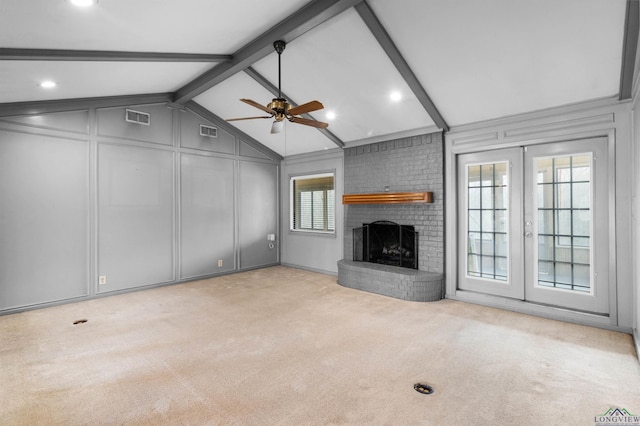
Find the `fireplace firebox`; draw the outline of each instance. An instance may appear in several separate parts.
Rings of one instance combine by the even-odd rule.
[[[365,224],[361,227],[353,229],[353,260],[418,269],[418,233],[412,225],[402,225],[388,221],[377,221],[372,223]]]

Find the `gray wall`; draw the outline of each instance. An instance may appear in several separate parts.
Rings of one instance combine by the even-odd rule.
[[[337,262],[343,258],[342,246],[343,236],[343,205],[341,204],[344,178],[343,153],[342,149],[336,149],[317,153],[286,157],[283,162],[281,176],[281,227],[282,231],[281,252],[281,263],[287,265],[315,271],[337,275]],[[305,174],[323,173],[324,172],[335,172],[335,214],[336,232],[332,235],[290,231],[289,214],[290,210],[289,201],[290,203],[289,183],[290,177]]]
[[[4,118],[0,122],[0,312],[12,312],[27,308],[125,290],[174,282],[276,264],[279,260],[277,249],[269,248],[266,235],[278,232],[278,207],[279,157],[221,123],[216,123],[189,110],[176,110],[164,104],[131,106],[135,110],[150,113],[150,126],[125,122],[125,107],[89,108],[85,110]],[[218,138],[207,138],[199,135],[199,124],[218,127]],[[107,278],[104,284],[98,284],[100,276]]]
[[[383,193],[388,186],[390,192],[433,192],[434,202],[430,204],[356,205],[345,205],[344,255],[345,259],[353,260],[353,243],[352,230],[366,223],[382,220],[388,220],[404,225],[413,225],[419,233],[419,270],[435,272],[444,272],[444,266],[443,161],[443,133],[428,134],[349,148],[345,150],[345,177],[344,194],[371,193]]]
[[[0,129],[0,310],[89,295],[88,277],[89,263],[89,147],[85,136],[73,134],[62,137],[54,132],[36,130],[33,135]]]

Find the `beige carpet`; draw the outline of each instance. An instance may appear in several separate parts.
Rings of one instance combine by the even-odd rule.
[[[640,414],[640,370],[630,335],[554,321],[448,300],[431,303],[408,302],[341,287],[335,277],[284,267],[276,267],[0,317],[0,425],[192,424],[271,425],[355,424],[512,425],[594,425],[594,417],[613,407],[625,408],[633,414]],[[412,385],[424,381],[436,389],[432,395],[419,394]],[[82,318],[88,322],[73,325]]]

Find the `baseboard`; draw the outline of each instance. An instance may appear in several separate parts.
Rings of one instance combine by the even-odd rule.
[[[0,316],[17,314],[18,313],[68,304],[96,299],[124,294],[147,290],[167,286],[214,278],[244,272],[271,267],[280,265],[277,263],[268,264],[230,270],[220,273],[190,277],[180,278],[170,281],[138,286],[134,287],[121,289],[103,293],[89,294],[81,296],[70,298],[9,308],[0,311]]]
[[[323,274],[335,276],[337,277],[338,274],[337,271],[330,271],[314,268],[304,266],[300,265],[281,262],[280,265],[282,266],[294,268]]]
[[[633,335],[635,346],[636,351],[636,355],[638,359],[639,364],[640,362],[640,333],[638,329],[634,327],[633,331]]]
[[[612,325],[609,317],[598,315],[574,311],[553,307],[535,304],[513,299],[466,291],[457,291],[454,295],[448,294],[444,297],[454,300],[477,304],[545,318],[578,324],[600,328],[629,334],[633,334],[633,330],[629,327],[623,327]]]

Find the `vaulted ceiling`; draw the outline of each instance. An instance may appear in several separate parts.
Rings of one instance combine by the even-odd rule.
[[[248,120],[229,123],[282,156],[424,133],[507,116],[608,97],[630,98],[638,33],[638,5],[636,0],[349,0],[212,1],[208,0],[100,0],[92,7],[78,8],[68,0],[0,0],[0,115],[27,112],[27,106],[71,105],[79,99],[130,96],[139,101],[165,96],[173,105],[203,108],[221,119],[261,115],[260,111],[238,100],[245,97],[266,105],[278,92],[278,58],[272,43],[281,39],[288,43],[282,55],[282,91],[293,104],[318,99],[326,108],[310,113],[314,119],[330,122],[327,131],[288,122],[281,134],[270,134],[271,120]],[[55,80],[57,87],[46,89],[39,86],[41,80]],[[328,119],[325,113],[332,112],[336,118]],[[389,99],[393,92],[401,99]]]

